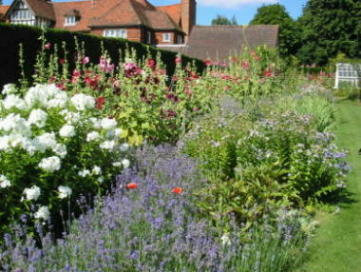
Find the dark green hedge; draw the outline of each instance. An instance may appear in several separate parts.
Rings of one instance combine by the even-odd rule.
[[[125,52],[126,48],[135,49],[137,58],[142,59],[150,52],[154,58],[159,51],[161,54],[161,61],[167,65],[167,71],[168,75],[172,75],[175,68],[175,61],[176,53],[159,49],[140,43],[121,39],[105,38],[97,36],[55,29],[48,29],[45,33],[45,37],[47,41],[53,44],[58,44],[60,49],[62,42],[66,42],[66,45],[69,56],[76,56],[76,51],[74,35],[78,38],[79,43],[84,42],[85,48],[85,52],[92,62],[97,63],[101,55],[101,42],[105,48],[116,65],[119,60],[119,52]],[[22,25],[15,25],[0,23],[0,87],[7,83],[16,83],[20,77],[19,58],[19,45],[22,44],[24,49],[25,69],[26,76],[29,80],[33,74],[36,55],[41,48],[41,41],[39,38],[43,31],[39,28]],[[202,72],[204,68],[203,62],[199,60],[183,56],[183,66],[193,62],[196,65],[198,72]]]

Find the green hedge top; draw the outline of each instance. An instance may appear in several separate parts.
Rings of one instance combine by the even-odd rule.
[[[108,53],[115,64],[119,61],[121,53],[123,57],[127,49],[135,50],[138,60],[145,58],[149,53],[153,58],[159,53],[162,61],[166,66],[168,75],[172,75],[175,68],[175,61],[176,53],[156,48],[142,43],[129,41],[123,39],[107,38],[86,34],[55,29],[47,29],[44,34],[46,40],[52,44],[56,44],[60,47],[63,42],[65,42],[67,51],[69,56],[76,55],[75,36],[79,43],[84,43],[85,54],[89,57],[92,62],[97,63],[102,53],[102,43],[104,48]],[[25,60],[24,67],[26,77],[30,79],[34,72],[34,66],[37,54],[41,48],[42,41],[39,39],[42,34],[42,29],[35,27],[0,23],[0,87],[7,83],[14,83],[19,80],[21,71],[19,65],[19,45],[23,44],[24,60]],[[204,63],[200,60],[184,56],[183,55],[182,60],[183,66],[193,62],[200,73],[204,70]]]

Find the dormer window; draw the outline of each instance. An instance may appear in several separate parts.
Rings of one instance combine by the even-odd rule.
[[[170,33],[163,33],[163,42],[171,42],[172,34]]]
[[[77,20],[76,16],[65,16],[65,20],[64,25],[67,26],[72,26],[76,25]]]

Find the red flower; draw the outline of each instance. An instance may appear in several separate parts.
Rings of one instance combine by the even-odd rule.
[[[156,68],[156,61],[153,59],[148,59],[147,62],[147,66],[153,70]]]
[[[273,72],[270,70],[268,69],[263,72],[264,77],[272,77],[273,76]]]
[[[101,96],[101,97],[96,98],[96,108],[100,110],[102,110],[104,106],[106,100],[105,97]]]
[[[247,61],[242,61],[241,65],[243,69],[248,70],[250,67],[250,63]]]
[[[136,183],[132,182],[133,183],[128,183],[126,186],[127,189],[137,189],[138,187],[138,185]]]
[[[207,66],[211,66],[213,64],[211,60],[207,59],[208,60],[204,60],[204,64]]]
[[[175,194],[179,194],[183,193],[183,188],[179,187],[174,187],[171,192]]]
[[[64,64],[65,63],[65,59],[61,59],[63,58],[59,59],[59,62],[60,64]]]

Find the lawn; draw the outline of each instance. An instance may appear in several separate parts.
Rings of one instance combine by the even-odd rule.
[[[340,211],[337,215],[327,214],[318,215],[321,226],[318,230],[316,235],[311,243],[309,252],[310,258],[300,271],[315,272],[333,272],[331,271],[339,272],[360,271],[361,263],[360,252],[361,254],[361,200],[361,184],[360,180],[361,172],[361,156],[357,154],[361,146],[361,122],[360,118],[361,112],[361,106],[359,102],[345,101],[341,101],[336,104],[337,112],[337,125],[335,130],[337,137],[337,144],[341,147],[346,148],[349,152],[348,161],[352,168],[352,171],[348,177],[348,183],[349,199],[339,205]]]

